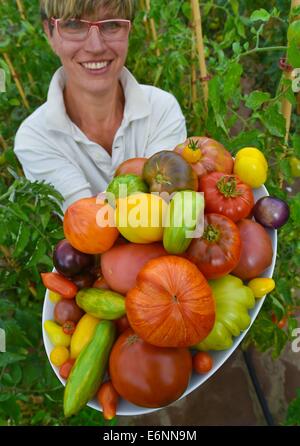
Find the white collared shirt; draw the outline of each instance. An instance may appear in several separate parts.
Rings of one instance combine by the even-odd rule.
[[[187,136],[185,120],[178,103],[173,95],[155,87],[146,85],[140,85],[125,66],[121,72],[120,81],[124,90],[125,104],[123,120],[114,138],[111,157],[101,145],[90,140],[71,120],[66,112],[63,95],[66,78],[62,66],[55,73],[50,84],[47,101],[28,117],[21,125],[16,134],[14,151],[22,166],[26,177],[31,181],[42,180],[52,184],[64,197],[63,212],[72,203],[81,198],[94,196],[105,190],[119,164],[130,158],[137,157],[148,157],[161,150],[171,150],[178,144],[184,142]]]

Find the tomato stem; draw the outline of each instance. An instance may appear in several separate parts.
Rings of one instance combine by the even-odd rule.
[[[220,192],[227,198],[236,197],[242,195],[242,192],[237,189],[237,178],[234,176],[227,175],[229,176],[223,176],[217,183],[217,187]]]
[[[203,238],[209,242],[217,242],[220,238],[220,231],[214,226],[210,224],[209,224],[206,228],[203,235]]]

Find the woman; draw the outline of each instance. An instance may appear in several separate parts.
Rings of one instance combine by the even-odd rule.
[[[47,101],[23,122],[15,137],[15,153],[22,165],[26,177],[30,180],[44,180],[52,185],[64,196],[63,211],[73,202],[81,198],[94,196],[105,189],[112,178],[115,170],[120,163],[127,159],[135,157],[148,157],[160,150],[170,150],[186,139],[186,131],[185,120],[177,101],[171,94],[151,86],[139,84],[125,66],[128,47],[128,40],[134,16],[134,0],[41,0],[41,12],[44,29],[53,50],[60,59],[62,66],[55,73],[50,84]]]

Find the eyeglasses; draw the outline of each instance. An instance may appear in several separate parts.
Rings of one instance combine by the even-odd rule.
[[[51,19],[51,24],[54,25],[58,33],[62,39],[72,41],[84,41],[87,37],[92,26],[96,26],[98,29],[104,41],[120,41],[124,40],[128,37],[131,26],[131,21],[123,19],[113,19],[90,22],[90,21],[72,18],[67,20],[52,18]]]

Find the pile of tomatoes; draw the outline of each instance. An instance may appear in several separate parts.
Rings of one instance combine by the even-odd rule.
[[[98,401],[110,418],[116,411],[118,395],[131,402],[146,407],[160,407],[178,399],[186,389],[192,372],[207,373],[213,366],[212,357],[204,351],[196,353],[193,349],[215,331],[214,323],[220,323],[229,341],[249,324],[247,312],[255,298],[261,298],[275,287],[272,280],[259,277],[272,264],[273,254],[272,243],[267,228],[276,229],[287,221],[289,212],[287,204],[275,197],[266,196],[255,203],[253,188],[261,187],[267,178],[268,163],[260,150],[253,148],[243,148],[234,159],[221,143],[205,137],[192,137],[172,151],[161,151],[149,158],[136,158],[128,160],[120,165],[106,191],[97,197],[82,199],[72,204],[64,215],[64,231],[66,239],[59,243],[54,252],[55,273],[44,273],[43,280],[46,287],[66,299],[76,299],[77,291],[95,288],[105,290],[106,303],[109,308],[110,293],[124,298],[126,314],[114,321],[119,337],[112,348],[108,368],[111,380],[101,384]],[[78,307],[76,324],[55,315],[56,323],[64,322],[59,329],[73,331],[68,333],[71,337],[83,318],[93,318],[95,314],[83,315]],[[198,218],[191,220],[189,215],[182,225],[178,224],[182,216],[177,204],[182,199],[190,200],[191,208]],[[232,287],[225,313],[217,301],[226,298],[225,287]],[[92,339],[95,322],[92,328],[87,323],[88,336],[81,330],[81,337]],[[228,311],[236,318],[236,328],[232,329]],[[198,231],[196,237],[186,238],[186,230]],[[240,311],[234,301],[235,290],[242,306]],[[54,365],[65,365],[52,354]],[[67,375],[75,361],[70,337],[72,359]],[[167,228],[164,224],[167,215],[172,223]],[[243,312],[243,322],[239,324],[239,311]],[[126,186],[126,193],[122,195],[120,186]],[[135,214],[136,219],[133,223],[129,216]],[[215,349],[224,348],[219,341]],[[64,366],[62,377],[67,377]],[[76,340],[80,339],[78,328]],[[156,225],[150,225],[154,218]]]

